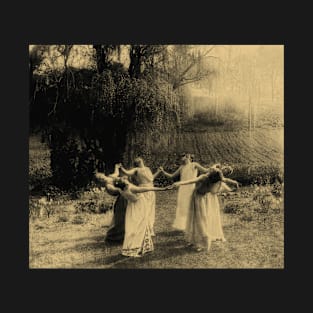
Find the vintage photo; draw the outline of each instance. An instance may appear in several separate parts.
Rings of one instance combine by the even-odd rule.
[[[141,44],[29,45],[29,269],[264,269],[284,269],[284,45],[187,45],[182,43],[173,45],[147,45]]]

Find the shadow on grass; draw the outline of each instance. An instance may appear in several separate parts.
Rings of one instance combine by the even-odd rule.
[[[176,241],[163,242],[155,244],[155,251],[145,254],[143,257],[139,258],[126,257],[121,255],[121,247],[117,250],[119,254],[112,255],[106,256],[108,257],[97,258],[87,264],[89,267],[100,268],[124,269],[141,268],[157,268],[152,263],[156,261],[164,261],[169,258],[173,258],[182,256],[190,253],[194,253],[191,249],[184,246],[182,241],[178,240],[174,240]],[[162,268],[160,265],[158,268]]]
[[[183,231],[176,230],[173,230],[169,231],[165,231],[156,233],[156,236],[159,237],[167,237],[169,238],[177,236],[184,236],[184,235]]]
[[[50,244],[50,248],[48,252],[50,254],[52,254],[62,252],[62,254],[67,255],[65,254],[75,252],[79,253],[83,253],[85,251],[89,251],[94,250],[95,252],[101,250],[101,251],[105,251],[107,249],[107,245],[105,244],[104,237],[103,235],[100,235],[92,237],[87,237],[79,238],[79,242],[80,241],[87,239],[91,239],[94,241],[80,244],[77,244],[69,247],[57,249],[58,248],[52,249]],[[40,252],[31,252],[31,257],[39,257],[44,256],[48,253],[45,250]],[[73,241],[71,240],[54,240],[56,241],[52,241],[49,243],[57,246],[57,245],[68,242]]]

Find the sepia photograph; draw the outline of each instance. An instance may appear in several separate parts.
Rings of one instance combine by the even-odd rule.
[[[28,45],[29,83],[29,168],[28,172],[29,198],[29,269],[284,269],[284,45],[181,44],[142,44]]]

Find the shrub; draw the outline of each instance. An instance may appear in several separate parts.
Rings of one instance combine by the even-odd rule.
[[[233,199],[233,200],[227,203],[223,208],[223,212],[227,214],[242,214],[244,209],[245,205],[240,199],[237,200]]]
[[[127,166],[138,152],[148,158],[152,146],[160,137],[157,133],[157,129],[164,132],[175,131],[179,124],[179,113],[178,98],[176,94],[168,88],[168,83],[158,79],[149,80],[148,78],[130,78],[121,66],[119,70],[111,68],[104,71],[100,74],[94,71],[83,72],[71,69],[71,76],[66,73],[51,73],[41,77],[35,77],[39,86],[35,100],[32,104],[32,116],[36,116],[36,111],[40,115],[44,112],[45,120],[40,124],[45,132],[45,137],[51,149],[51,167],[53,182],[59,188],[69,191],[81,188],[86,188],[92,179],[95,169],[108,172],[113,169],[114,162],[123,162]],[[54,77],[60,77],[57,84]]]
[[[57,222],[68,222],[69,220],[68,216],[64,215],[60,215],[62,216],[59,216]]]
[[[234,171],[230,177],[236,180],[242,184],[240,185],[249,185],[253,184],[260,185],[264,185],[278,183],[282,183],[284,178],[283,173],[281,166],[274,164],[270,165],[256,165],[252,166],[246,165],[233,165]]]
[[[104,213],[111,209],[113,204],[105,201],[93,200],[89,200],[87,201],[82,201],[78,202],[75,206],[77,210],[77,212],[98,213]]]
[[[247,222],[251,222],[253,219],[253,215],[249,212],[250,213],[246,212],[240,217],[241,222],[242,221]]]
[[[267,213],[272,212],[276,213],[280,211],[281,204],[283,200],[282,198],[283,190],[282,192],[283,187],[280,185],[276,183],[276,184],[272,185],[268,184],[263,186],[259,186],[255,185],[254,189],[254,193],[253,200],[257,202],[260,205],[254,210],[258,213]]]
[[[73,224],[84,224],[86,222],[84,217],[80,215],[78,215],[74,217],[72,221]]]
[[[59,131],[53,139],[53,144],[51,147],[51,166],[53,182],[57,188],[69,191],[76,191],[83,187],[86,187],[93,177],[96,167],[94,155],[92,151],[80,150],[78,140],[70,136],[70,133],[66,131]]]
[[[54,213],[55,207],[52,199],[48,200],[47,197],[42,197],[39,199],[30,199],[29,202],[29,216],[36,217],[43,217],[45,214],[48,218]]]

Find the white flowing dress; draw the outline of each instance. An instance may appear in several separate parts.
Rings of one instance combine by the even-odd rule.
[[[191,202],[193,193],[195,186],[195,184],[190,184],[188,185],[183,185],[179,187],[177,195],[177,200],[176,215],[172,227],[178,230],[186,230],[186,225],[188,213],[190,209]],[[180,174],[180,181],[183,181],[193,179],[197,177],[198,172],[193,163],[189,163],[181,167]]]
[[[217,240],[226,241],[223,233],[221,217],[220,212],[220,204],[217,193],[221,191],[222,188],[224,188],[224,183],[216,183],[212,187],[210,192],[203,194],[198,193],[197,190],[194,190],[191,203],[190,210],[188,217],[187,225],[186,230],[186,238],[188,242],[194,244],[199,247],[209,249],[210,242]]]
[[[135,257],[142,257],[145,253],[153,251],[154,249],[153,243],[151,235],[151,228],[149,218],[149,212],[147,204],[147,200],[143,193],[135,194],[131,193],[127,190],[122,192],[122,196],[126,198],[128,202],[125,218],[125,233],[123,245],[122,250],[122,255],[126,256]]]
[[[148,191],[143,193],[143,197],[144,196],[146,200],[146,204],[148,212],[148,217],[150,225],[151,235],[153,236],[155,235],[154,230],[155,216],[156,198],[155,191]],[[149,167],[144,167],[142,168],[138,168],[135,177],[136,182],[139,187],[153,187],[153,175]]]

